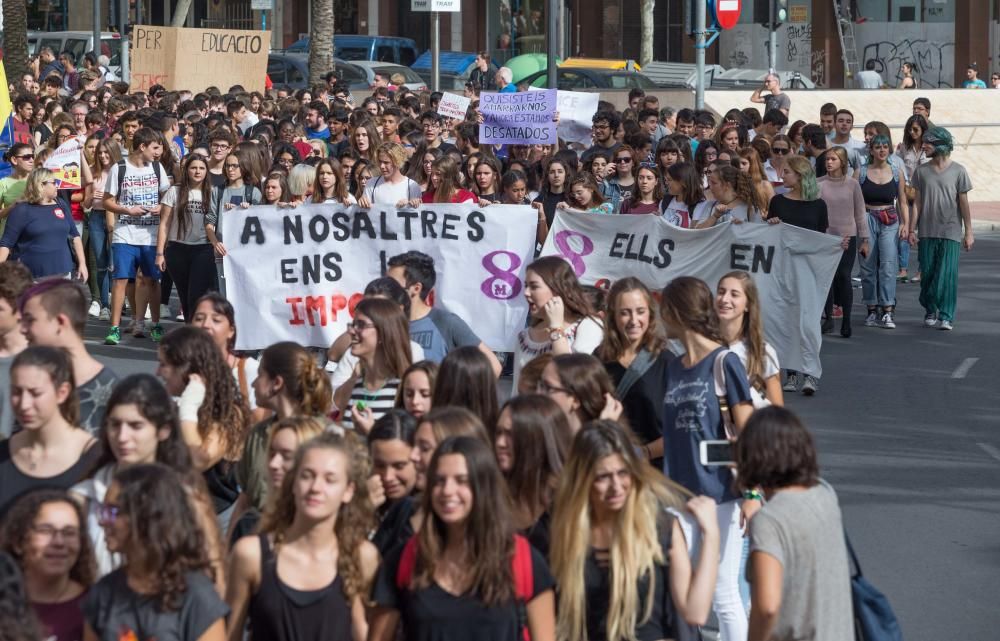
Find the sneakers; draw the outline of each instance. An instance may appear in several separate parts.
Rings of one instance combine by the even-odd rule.
[[[101,307],[99,301],[93,301],[90,306],[88,310],[88,315],[93,318],[98,318],[101,311]]]
[[[147,305],[144,319],[147,320],[151,320],[151,307]]]
[[[149,333],[151,340],[155,342],[159,342],[163,337],[164,331],[161,325],[157,324],[152,327]]]
[[[797,392],[800,382],[799,375],[796,373],[789,373],[787,377],[786,381],[782,389],[787,392]]]
[[[843,310],[842,306],[838,305],[833,305],[833,319],[839,319],[843,317]]]
[[[105,338],[105,345],[118,345],[121,340],[121,334],[119,326],[111,326],[108,333]]]
[[[159,316],[161,320],[166,319],[170,319],[171,315],[170,307],[168,305],[162,304],[160,306],[160,316]]]
[[[109,308],[105,307],[101,309],[99,316],[99,320],[104,321],[111,321],[111,313]]]
[[[130,330],[132,334],[135,338],[141,338],[145,336],[145,321],[137,320],[132,322]]]
[[[876,311],[869,311],[864,323],[866,327],[874,327],[878,326],[879,320]]]
[[[949,331],[953,330],[953,325],[951,320],[941,319],[938,325],[939,330]]]
[[[802,394],[806,396],[812,396],[818,389],[818,380],[814,377],[810,375],[806,375],[804,382],[801,389]]]
[[[183,313],[178,313],[175,317],[175,321],[182,322],[184,322],[185,318]]]
[[[885,329],[895,329],[896,325],[893,318],[893,312],[886,311],[882,316],[879,323],[879,326]]]
[[[925,315],[924,322],[924,326],[931,328],[938,326],[938,317],[936,312],[930,312]]]

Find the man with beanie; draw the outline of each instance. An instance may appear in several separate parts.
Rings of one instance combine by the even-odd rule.
[[[911,183],[916,192],[909,230],[910,244],[919,243],[919,259],[922,277],[920,284],[919,302],[925,309],[925,326],[952,331],[957,300],[958,265],[960,244],[967,251],[971,250],[974,240],[971,224],[971,214],[967,194],[973,188],[965,167],[949,159],[954,145],[951,134],[943,127],[933,127],[926,132],[923,139],[923,151],[931,160],[914,171]]]

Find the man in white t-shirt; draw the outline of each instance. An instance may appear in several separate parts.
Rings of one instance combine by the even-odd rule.
[[[112,325],[105,339],[105,344],[117,345],[121,340],[120,324],[123,300],[129,279],[136,279],[136,305],[134,310],[133,333],[137,337],[143,335],[145,309],[150,300],[153,326],[149,336],[158,342],[164,333],[159,321],[160,280],[161,274],[156,264],[156,246],[162,195],[172,186],[166,171],[156,160],[163,151],[159,135],[151,129],[143,127],[136,132],[132,141],[132,150],[127,159],[121,163],[111,166],[103,200],[105,210],[115,216],[116,220],[112,233],[113,282],[111,296]]]
[[[421,203],[422,192],[419,184],[402,174],[400,170],[407,160],[405,149],[399,143],[385,142],[377,148],[376,155],[381,175],[368,181],[363,195],[359,201],[359,205],[364,208],[369,208],[376,203],[398,207],[418,207]]]
[[[853,175],[864,162],[863,158],[867,156],[867,150],[864,142],[851,137],[854,121],[853,113],[846,109],[839,109],[835,115],[834,134],[830,141],[830,146],[836,146],[844,148],[847,153],[851,170],[849,174]]]

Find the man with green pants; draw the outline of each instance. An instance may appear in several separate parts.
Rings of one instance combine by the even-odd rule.
[[[919,260],[922,277],[919,300],[926,312],[924,325],[944,330],[952,330],[957,299],[958,270],[960,244],[967,251],[971,250],[974,240],[971,224],[971,215],[967,194],[972,188],[971,181],[965,167],[950,160],[953,144],[952,135],[943,127],[933,127],[924,134],[923,151],[932,160],[915,170],[911,180],[912,186],[917,192],[910,220],[909,239],[911,244],[917,244],[919,229]]]

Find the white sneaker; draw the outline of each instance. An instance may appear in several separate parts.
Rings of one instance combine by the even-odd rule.
[[[169,306],[161,303],[160,308],[160,320],[168,320],[171,316],[171,312]]]
[[[782,389],[787,392],[794,392],[798,391],[799,383],[799,375],[796,373],[790,373],[787,377],[786,381]]]
[[[146,319],[144,320],[151,320],[151,307],[147,306],[144,318]]]
[[[896,325],[894,321],[892,312],[885,312],[881,318],[879,325],[883,328],[888,329],[895,329]]]
[[[104,321],[111,321],[111,316],[110,309],[106,307],[101,309],[99,316],[99,320]]]
[[[865,320],[864,325],[867,327],[874,327],[878,325],[879,320],[877,315],[875,311],[869,312]]]
[[[145,329],[146,325],[144,321],[137,320],[132,322],[130,332],[135,338],[141,338],[145,336]]]
[[[88,310],[88,315],[93,318],[98,318],[101,311],[101,307],[99,301],[93,301],[90,306]]]
[[[952,322],[948,320],[942,319],[937,326],[939,330],[949,331],[953,330],[953,326]]]
[[[924,326],[932,328],[938,326],[938,320],[937,313],[932,312],[925,315],[924,322]]]
[[[814,377],[810,375],[806,375],[801,391],[803,395],[808,396],[812,396],[818,389],[818,380]]]
[[[185,318],[183,313],[179,313],[175,316],[175,320],[179,322],[184,322]]]

